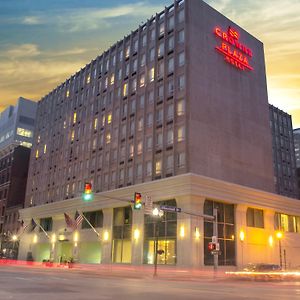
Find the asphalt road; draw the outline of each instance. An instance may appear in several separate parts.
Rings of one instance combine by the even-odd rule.
[[[116,277],[112,276],[108,277],[90,272],[83,272],[66,269],[41,269],[7,266],[0,266],[0,300],[12,299],[33,300],[100,300],[104,299],[139,300],[143,299],[150,300],[203,299],[207,300],[222,299],[226,300],[243,299],[277,299],[300,300],[300,283],[286,282],[250,282],[206,279],[202,279],[197,281],[185,281],[147,278],[139,279]]]

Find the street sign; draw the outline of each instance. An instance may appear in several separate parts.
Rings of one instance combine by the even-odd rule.
[[[216,243],[215,244],[219,241],[217,241],[217,237],[216,236],[212,236],[212,243]]]
[[[152,213],[153,209],[153,202],[151,197],[150,196],[146,196],[145,205],[144,213],[147,214],[148,214],[152,215],[153,211]]]
[[[161,207],[160,205],[160,209],[164,211],[173,212],[177,212],[175,213],[181,212],[181,208],[180,208],[173,206],[162,205]]]

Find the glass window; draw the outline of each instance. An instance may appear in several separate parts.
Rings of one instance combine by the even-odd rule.
[[[153,61],[154,60],[155,52],[154,48],[151,48],[150,51],[150,56],[149,54],[150,60],[151,61]]]
[[[154,76],[155,70],[154,72],[154,67],[150,69],[149,72],[149,82],[153,82],[154,80]]]
[[[185,57],[184,52],[180,52],[182,53],[179,53],[178,58],[178,64],[179,66],[183,66],[185,62]]]
[[[205,200],[204,207],[204,214],[213,215],[213,208],[218,208],[218,241],[220,245],[219,265],[236,265],[235,250],[235,234],[234,213],[234,205],[209,200]],[[208,243],[211,242],[213,234],[213,222],[211,221],[204,220],[204,265],[213,265],[213,256],[208,249]]]
[[[168,73],[172,73],[174,70],[174,58],[170,58],[168,61]]]
[[[41,218],[40,221],[40,226],[47,232],[52,231],[53,221],[51,217],[47,218]],[[39,229],[40,233],[42,230],[40,227]]]
[[[29,130],[22,128],[18,127],[17,130],[17,135],[18,135],[31,138],[33,136],[33,132],[30,130]]]
[[[247,226],[250,227],[264,228],[264,215],[263,210],[251,208],[247,208],[246,217],[247,222]]]
[[[98,228],[102,228],[103,226],[103,214],[102,210],[98,210],[98,211],[85,212],[83,213],[84,215],[91,224],[93,227]],[[91,229],[90,225],[87,223],[85,219],[84,219],[82,223],[82,229]]]
[[[180,91],[184,89],[185,87],[185,79],[184,75],[180,75],[178,78],[178,88]]]
[[[181,116],[184,115],[185,111],[184,100],[179,100],[177,103],[177,116]]]
[[[184,30],[182,30],[178,32],[178,42],[180,43],[184,43],[185,37]]]
[[[155,174],[157,175],[161,174],[162,168],[162,161],[161,160],[157,160],[155,164]]]
[[[152,161],[147,161],[146,164],[146,176],[152,176]]]
[[[131,243],[132,221],[132,210],[130,206],[129,207],[119,208],[114,208],[113,231],[112,259],[114,263],[131,263]]]
[[[185,138],[185,133],[184,126],[182,126],[178,128],[177,141],[180,142],[184,140]]]
[[[157,246],[158,250],[163,250],[162,254],[158,256],[158,264],[163,264],[172,265],[176,264],[176,252],[177,230],[177,214],[175,213],[165,212],[162,218],[157,218],[150,215],[145,215],[144,224],[144,264],[154,264],[154,257],[155,241],[157,236],[158,242]],[[168,200],[166,201],[161,201],[154,204],[156,205],[161,205],[176,206],[176,200]]]
[[[170,36],[172,37],[169,37],[168,42],[168,51],[170,51],[174,49],[174,36]]]

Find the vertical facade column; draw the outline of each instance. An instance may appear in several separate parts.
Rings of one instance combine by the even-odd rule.
[[[271,263],[278,264],[278,266],[280,262],[279,259],[279,248],[278,241],[276,237],[275,226],[275,212],[271,210],[264,210],[264,223],[265,229],[267,236],[266,235],[267,243],[267,248],[268,262]]]
[[[204,197],[189,195],[188,196],[176,197],[177,207],[181,208],[183,212],[184,211],[193,213],[201,216],[196,216],[183,213],[178,213],[177,222],[177,266],[182,267],[190,267],[197,268],[203,266],[204,258],[203,240],[204,234],[204,221],[202,216],[203,214],[203,207],[205,199]]]
[[[143,209],[139,210],[134,210],[133,208],[133,213],[132,218],[133,216],[132,229],[132,248],[131,246],[132,252],[132,258],[131,260],[133,265],[139,265],[143,264],[143,254],[144,234],[144,211]]]
[[[248,247],[249,238],[248,233],[246,220],[246,216],[247,206],[242,204],[237,204],[235,210],[235,230],[236,234],[235,238],[236,244],[236,264],[238,268],[242,268],[244,266],[249,262],[247,257]]]
[[[112,232],[113,226],[113,208],[104,208],[103,211],[103,220],[102,249],[102,254],[101,263],[106,264],[108,264],[112,262],[112,254],[113,230]]]

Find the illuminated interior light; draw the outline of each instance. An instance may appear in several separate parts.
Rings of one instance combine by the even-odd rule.
[[[51,239],[51,242],[54,243],[56,242],[56,236],[53,232]]]
[[[200,238],[200,231],[198,227],[196,227],[195,230],[195,238],[198,239]]]
[[[38,236],[35,234],[33,237],[33,243],[36,244],[38,240]]]
[[[268,239],[269,244],[272,248],[273,245],[273,241],[274,243],[273,238],[273,237],[271,234]]]
[[[239,238],[241,239],[239,240],[243,242],[245,238],[245,234],[243,230],[241,230],[240,233]]]
[[[134,239],[137,240],[138,240],[140,236],[140,232],[139,229],[135,229],[134,232]]]
[[[12,241],[17,241],[18,238],[17,235],[13,235],[12,237]]]
[[[185,235],[185,229],[183,225],[180,227],[180,237],[182,237],[182,239]]]
[[[103,235],[103,239],[104,241],[108,241],[109,237],[109,235],[108,231],[104,231]]]
[[[75,231],[73,236],[73,240],[75,243],[78,242],[79,239],[79,235],[77,231]]]

